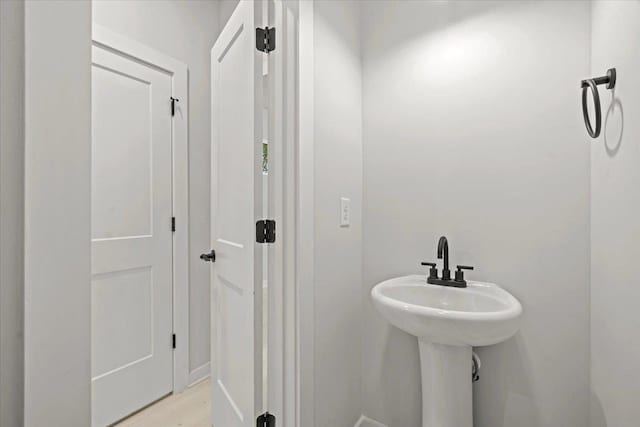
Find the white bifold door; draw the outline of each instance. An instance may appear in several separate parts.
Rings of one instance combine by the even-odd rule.
[[[92,373],[92,426],[107,426],[171,392],[173,387],[172,322],[172,283],[171,178],[172,174],[170,97],[172,81],[169,75],[149,65],[99,46],[94,46],[92,70]]]
[[[256,243],[256,221],[262,218],[263,87],[263,61],[266,55],[256,49],[256,27],[261,27],[261,2],[240,1],[212,50],[212,220],[212,248],[216,254],[216,260],[211,265],[212,291],[212,423],[214,427],[247,427],[256,425],[256,417],[263,411],[262,338],[262,245]]]

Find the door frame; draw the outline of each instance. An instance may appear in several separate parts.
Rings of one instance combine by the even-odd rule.
[[[295,283],[297,298],[295,302],[295,335],[298,341],[296,347],[296,411],[297,422],[304,421],[310,427],[315,427],[315,255],[315,113],[315,41],[314,1],[299,0],[299,8],[297,75],[298,87],[297,95],[298,107],[296,112],[298,121],[297,154],[293,166],[297,172],[297,197],[295,209],[296,217],[296,242],[298,249],[295,259],[296,278]]]
[[[314,42],[314,0],[272,0],[282,5],[283,17],[277,24],[285,28],[279,34],[287,40],[278,40],[279,46],[288,47],[280,52],[285,56],[281,61],[285,78],[281,86],[275,85],[283,102],[274,108],[284,119],[276,121],[276,127],[281,133],[276,142],[281,149],[276,158],[282,163],[281,173],[285,177],[281,192],[274,192],[274,203],[284,221],[279,229],[283,240],[281,283],[278,295],[282,295],[282,315],[281,334],[282,340],[272,344],[279,347],[282,355],[281,366],[268,373],[281,380],[282,387],[274,392],[274,398],[281,406],[283,427],[315,426],[315,342],[314,338],[315,318],[315,178],[314,137],[315,133],[314,82],[315,57]]]
[[[269,190],[268,215],[276,221],[276,242],[265,246],[268,253],[268,401],[267,410],[276,417],[277,425],[284,427],[312,426],[314,421],[313,376],[313,294],[314,187],[313,138],[313,2],[305,0],[253,0],[267,9],[263,23],[276,28],[276,49],[269,53],[269,95],[268,106],[271,125],[268,130],[269,152]]]
[[[170,75],[172,83],[172,96],[178,99],[172,121],[172,173],[172,210],[175,221],[175,230],[172,237],[172,249],[173,275],[172,279],[173,305],[172,310],[173,332],[176,336],[176,347],[173,352],[173,393],[180,392],[191,384],[189,360],[189,214],[189,200],[188,125],[188,66],[181,62],[165,54],[102,26],[93,24],[92,29],[92,46],[99,46],[160,70]],[[170,107],[170,101],[166,100],[168,112]],[[172,226],[167,218],[167,228]]]
[[[313,1],[299,0],[269,0],[275,7],[273,13],[269,13],[269,25],[276,28],[276,47],[268,72],[274,76],[270,96],[270,112],[274,126],[269,131],[269,213],[277,223],[276,243],[269,245],[269,294],[268,391],[269,411],[277,416],[277,425],[285,427],[314,426],[314,180],[314,98]]]

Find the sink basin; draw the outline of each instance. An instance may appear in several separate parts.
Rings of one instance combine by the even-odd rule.
[[[421,339],[435,343],[454,345],[485,346],[502,342],[517,332],[522,311],[522,307],[516,298],[495,284],[469,281],[466,288],[458,288],[427,284],[424,275],[412,275],[388,280],[375,286],[371,293],[376,308],[391,324]]]
[[[499,343],[513,336],[518,330],[523,308],[516,298],[495,284],[469,281],[466,288],[458,288],[427,284],[425,275],[412,275],[388,280],[375,286],[370,295],[378,311],[393,325],[418,338],[420,355],[422,387],[422,427],[473,427],[473,419],[471,365],[472,361],[472,346],[485,346]]]

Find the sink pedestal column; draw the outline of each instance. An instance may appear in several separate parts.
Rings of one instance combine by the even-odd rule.
[[[419,346],[421,366],[422,386],[422,427],[473,427],[472,390],[472,377],[471,373],[472,357],[472,348],[468,346],[454,346],[430,343],[419,339]]]

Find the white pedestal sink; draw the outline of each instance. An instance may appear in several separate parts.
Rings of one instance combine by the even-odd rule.
[[[468,281],[466,289],[427,284],[425,275],[412,275],[388,280],[375,286],[371,293],[374,304],[380,313],[393,325],[417,337],[419,342],[422,379],[423,427],[473,427],[472,408],[472,378],[471,374],[472,346],[484,346],[496,344],[513,336],[518,331],[522,310],[521,305],[516,298],[495,284]]]

